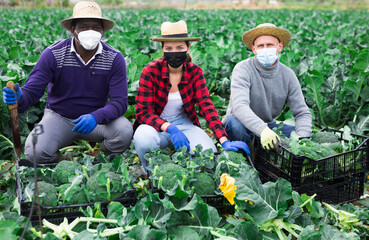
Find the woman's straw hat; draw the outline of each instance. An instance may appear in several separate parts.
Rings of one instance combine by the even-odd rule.
[[[161,37],[151,37],[150,40],[155,41],[161,42],[166,41],[198,41],[202,38],[198,37],[189,37],[188,34],[187,25],[185,21],[181,20],[179,21],[174,23],[170,22],[164,22],[161,26]]]
[[[103,23],[104,31],[104,32],[108,31],[113,28],[114,24],[114,22],[108,19],[102,17],[102,14],[100,6],[96,3],[91,1],[81,1],[76,4],[73,9],[73,16],[70,18],[62,20],[60,23],[62,27],[68,30],[71,30],[72,25],[71,27],[72,20],[77,19],[101,19]]]
[[[268,36],[273,36],[279,39],[279,41],[283,43],[283,47],[287,46],[289,44],[291,36],[290,32],[286,29],[280,27],[276,27],[274,24],[268,23],[263,23],[252,29],[244,33],[242,37],[243,41],[246,45],[248,48],[252,49],[252,45],[254,44],[255,39],[261,36],[270,35]]]

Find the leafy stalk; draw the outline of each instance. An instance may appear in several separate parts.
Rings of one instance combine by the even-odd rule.
[[[59,238],[64,239],[68,238],[73,239],[78,233],[72,230],[80,223],[87,223],[87,231],[91,232],[95,236],[107,237],[115,235],[124,232],[128,232],[135,226],[118,227],[107,229],[99,233],[98,230],[90,228],[90,223],[98,223],[115,224],[119,223],[117,219],[105,219],[101,218],[83,217],[79,217],[69,224],[68,225],[68,221],[65,217],[64,220],[60,225],[56,225],[49,222],[45,219],[43,219],[43,226],[52,230],[53,230],[53,235]],[[31,229],[36,236],[41,236],[41,233],[36,231],[35,229]]]
[[[339,210],[328,204],[324,202],[322,203],[328,208],[331,213],[333,218],[338,222],[341,228],[351,231],[350,230],[360,221],[355,214],[350,213],[343,210]]]
[[[284,230],[285,230],[297,238],[299,237],[299,234],[296,233],[295,230],[301,231],[304,229],[300,226],[289,222],[285,222],[284,219],[272,219],[268,220],[262,225],[260,227],[261,230],[264,230],[268,232],[276,232],[280,240],[285,240],[288,238],[287,237],[283,231]]]
[[[307,204],[313,200],[316,196],[318,194],[315,194],[310,197],[309,198],[309,199],[305,201],[305,202],[300,205],[301,209],[302,208]]]

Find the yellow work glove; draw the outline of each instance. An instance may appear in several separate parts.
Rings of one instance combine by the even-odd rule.
[[[278,143],[280,140],[277,134],[271,130],[267,125],[262,131],[261,130],[260,137],[261,143],[264,149],[268,150],[279,147],[278,146]]]

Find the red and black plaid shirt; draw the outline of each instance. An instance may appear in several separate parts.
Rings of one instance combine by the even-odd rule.
[[[160,115],[166,106],[171,85],[169,77],[169,71],[166,61],[160,59],[149,63],[142,71],[139,82],[139,87],[136,99],[136,121],[134,125],[136,127],[140,124],[147,124],[153,127],[158,131],[161,131],[160,128],[166,121],[160,118]],[[190,62],[185,62],[183,66],[183,73],[181,81],[178,85],[179,91],[183,101],[183,109],[194,124],[200,127],[200,124],[195,109],[195,104],[197,104],[201,114],[205,119],[217,139],[227,135],[218,116],[217,112],[210,98],[205,79],[203,75],[202,69],[198,66]]]

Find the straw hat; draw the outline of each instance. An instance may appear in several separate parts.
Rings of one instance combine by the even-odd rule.
[[[252,29],[244,33],[242,37],[243,41],[246,45],[248,48],[252,49],[252,45],[253,45],[256,38],[267,35],[276,37],[277,38],[283,43],[283,47],[287,46],[289,44],[291,36],[290,32],[286,29],[280,27],[276,27],[274,24],[268,23],[263,23]]]
[[[113,28],[114,24],[114,22],[108,19],[102,17],[102,14],[100,6],[96,3],[91,1],[81,1],[76,4],[73,9],[73,14],[71,18],[63,19],[60,23],[62,27],[68,30],[71,30],[71,24],[72,20],[77,19],[101,19],[103,23],[104,31],[104,32],[108,31]]]
[[[161,37],[151,37],[150,40],[155,41],[161,42],[164,41],[198,41],[202,38],[198,37],[189,37],[188,34],[187,25],[185,21],[181,20],[179,21],[174,23],[170,22],[164,22],[161,26]]]

